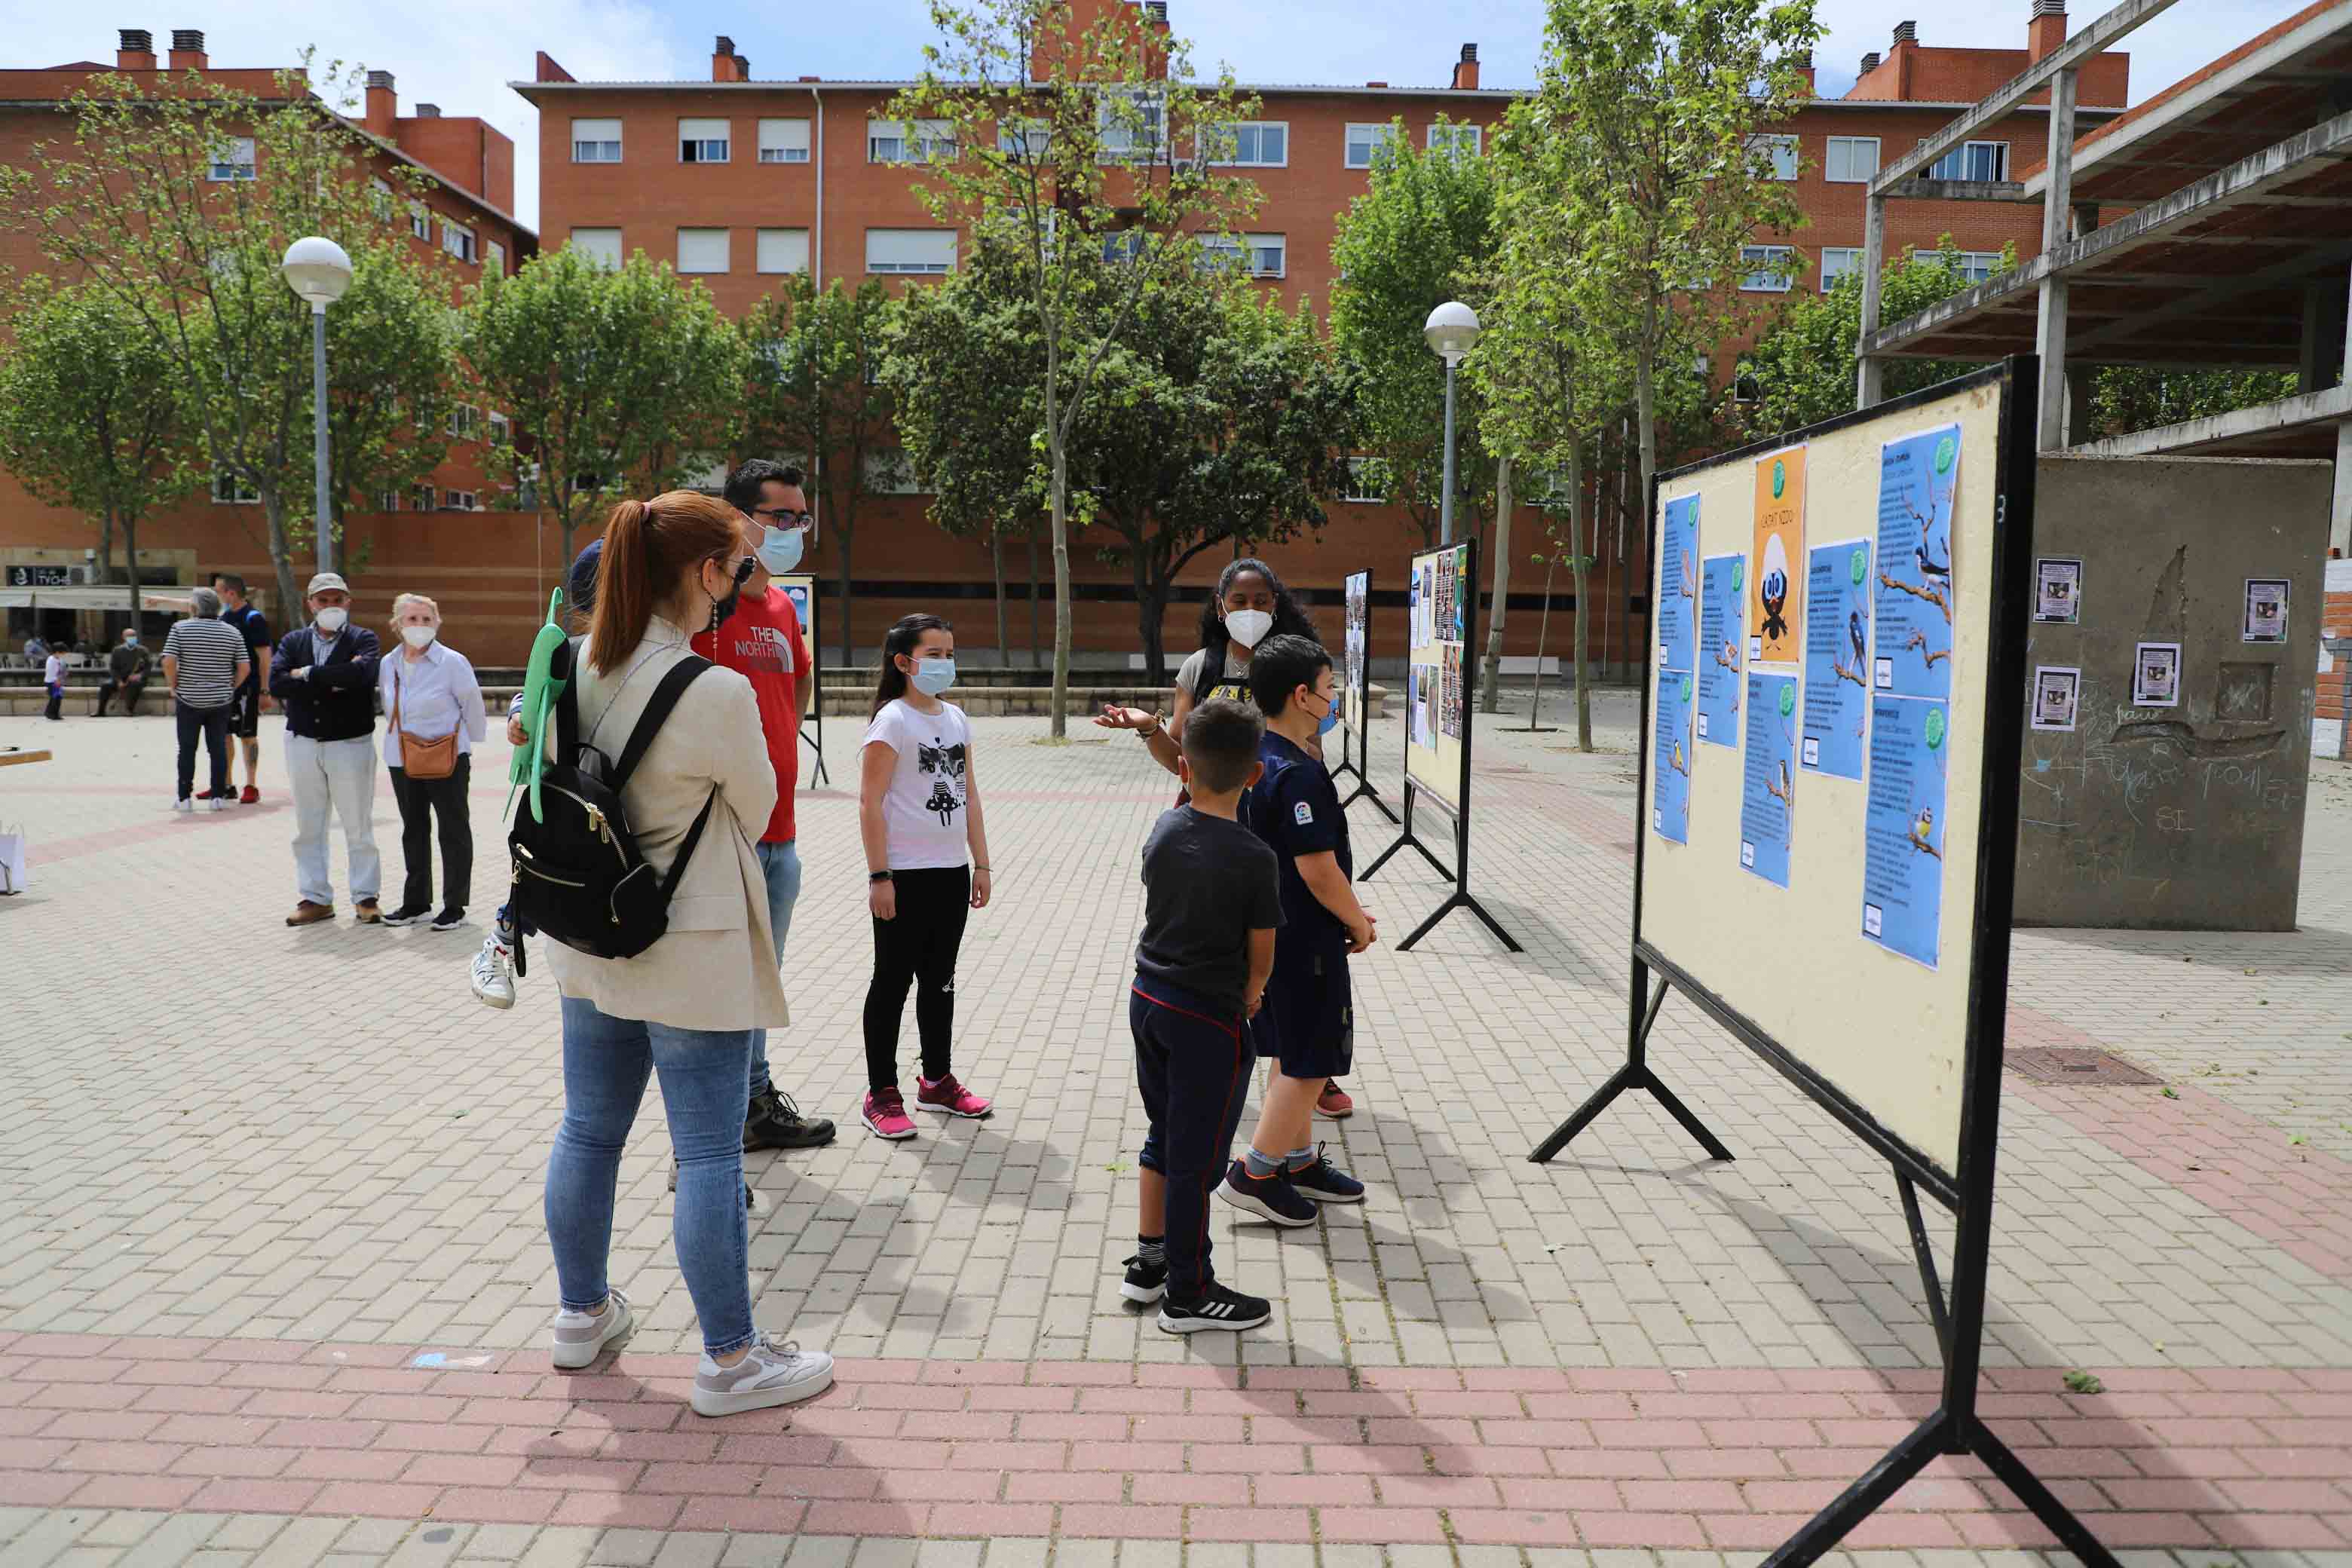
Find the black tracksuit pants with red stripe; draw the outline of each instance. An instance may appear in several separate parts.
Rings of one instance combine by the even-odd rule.
[[[1255,1054],[1236,1009],[1139,975],[1130,993],[1130,1022],[1136,1047],[1138,1082],[1150,1126],[1138,1163],[1166,1178],[1166,1240],[1170,1299],[1189,1305],[1202,1300],[1213,1279],[1208,1221],[1210,1196],[1225,1172],[1251,1079]]]

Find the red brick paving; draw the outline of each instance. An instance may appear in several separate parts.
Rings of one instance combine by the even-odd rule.
[[[835,1392],[794,1410],[704,1422],[685,1408],[691,1358],[629,1355],[596,1373],[565,1376],[526,1352],[467,1372],[411,1369],[396,1347],[309,1347],[272,1342],[130,1341],[0,1334],[0,1503],[894,1535],[1026,1535],[1760,1549],[1779,1542],[1934,1405],[1933,1373],[1723,1369],[1658,1371],[1228,1369],[1044,1363],[845,1363]],[[2163,1368],[2102,1371],[2106,1394],[2067,1394],[2055,1369],[1994,1370],[1981,1396],[1986,1415],[2112,1547],[2352,1547],[2352,1370]],[[1854,1546],[2047,1546],[2048,1537],[1973,1460],[1939,1460],[1851,1538]]]

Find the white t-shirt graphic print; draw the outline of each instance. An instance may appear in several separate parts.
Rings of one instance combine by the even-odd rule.
[[[926,714],[902,699],[888,703],[870,723],[861,747],[880,742],[893,748],[898,757],[884,799],[888,867],[894,870],[962,867],[968,860],[966,809],[970,731],[964,712],[953,704],[943,703],[938,714]]]

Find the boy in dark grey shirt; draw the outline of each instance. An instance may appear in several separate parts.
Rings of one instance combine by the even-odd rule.
[[[1191,710],[1184,726],[1180,766],[1191,800],[1161,815],[1142,852],[1148,910],[1129,1003],[1139,1086],[1150,1125],[1140,1154],[1139,1255],[1129,1259],[1121,1295],[1138,1303],[1160,1302],[1159,1327],[1169,1332],[1245,1329],[1267,1321],[1270,1305],[1216,1283],[1209,1263],[1208,1198],[1223,1175],[1247,1091],[1255,1056],[1243,1022],[1257,1009],[1273,966],[1276,930],[1283,921],[1276,857],[1265,842],[1237,821],[1239,797],[1257,777],[1264,725],[1254,709],[1228,699],[1211,699]]]

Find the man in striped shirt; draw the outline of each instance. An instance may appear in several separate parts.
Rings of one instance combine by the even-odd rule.
[[[191,812],[195,742],[200,732],[205,739],[211,766],[211,787],[205,797],[214,811],[226,809],[230,793],[227,736],[237,689],[252,673],[244,636],[220,620],[223,601],[212,589],[200,587],[191,595],[193,618],[174,623],[167,636],[162,661],[167,686],[173,697],[178,744],[176,812]]]

